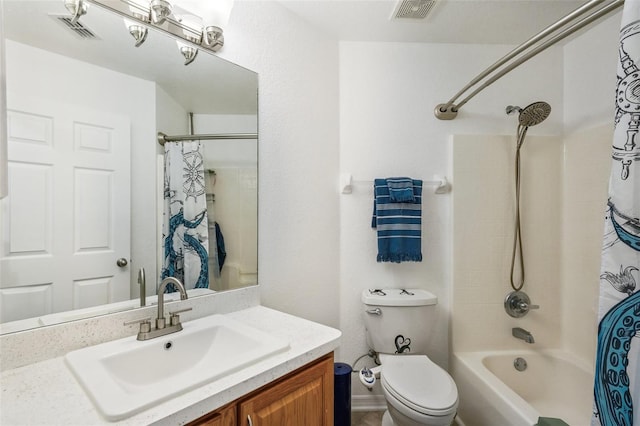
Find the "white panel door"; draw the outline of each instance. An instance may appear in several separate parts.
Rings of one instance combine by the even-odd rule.
[[[9,196],[2,200],[0,259],[0,318],[3,322],[119,301],[129,298],[129,266],[121,267],[116,263],[119,258],[130,259],[130,123],[127,117],[46,100],[13,96],[8,106]]]

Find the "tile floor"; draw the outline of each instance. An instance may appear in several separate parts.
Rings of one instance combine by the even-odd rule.
[[[381,426],[382,417],[385,411],[375,411],[371,412],[351,412],[351,426]],[[462,424],[455,419],[452,426],[459,426]]]
[[[372,412],[352,412],[351,417],[351,426],[381,426],[382,417],[385,411],[374,411]]]

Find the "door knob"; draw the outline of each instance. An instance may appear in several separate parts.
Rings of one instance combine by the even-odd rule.
[[[126,258],[119,258],[116,263],[118,267],[120,267],[122,268],[128,265],[128,262]]]

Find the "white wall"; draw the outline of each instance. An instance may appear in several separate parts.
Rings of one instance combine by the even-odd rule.
[[[622,12],[618,12],[582,34],[563,46],[564,56],[564,67],[563,88],[565,101],[564,106],[564,121],[563,130],[566,135],[570,135],[574,132],[593,126],[606,123],[612,124],[614,113],[614,93],[616,81],[616,65],[619,59],[618,46],[618,36]]]
[[[338,47],[336,41],[315,30],[275,2],[244,1],[236,2],[225,34],[226,44],[220,55],[259,73],[259,207],[259,280],[262,304],[334,327],[339,327],[339,218],[337,185],[338,177]]]
[[[451,176],[450,134],[516,134],[517,119],[505,115],[505,106],[515,104],[525,105],[536,100],[546,100],[554,106],[553,114],[545,125],[530,131],[551,134],[560,132],[562,125],[562,57],[560,48],[553,48],[496,84],[465,106],[455,121],[438,121],[432,113],[436,105],[447,100],[480,70],[505,54],[513,46],[452,45],[342,42],[340,46],[341,121],[340,170],[352,174],[357,181],[396,175],[405,175],[428,180],[435,174]],[[414,287],[427,289],[439,297],[439,313],[431,358],[440,365],[447,367],[449,352],[448,330],[451,307],[451,256],[452,225],[451,194],[435,195],[432,188],[425,188],[423,211],[423,263],[376,264],[376,234],[370,227],[372,192],[370,185],[357,185],[353,195],[341,195],[341,271],[341,329],[345,335],[341,348],[341,355],[349,364],[366,351],[359,296],[363,289],[385,287]],[[363,393],[362,387],[354,384],[353,393]],[[494,188],[478,188],[482,193]],[[507,293],[508,281],[502,293]]]

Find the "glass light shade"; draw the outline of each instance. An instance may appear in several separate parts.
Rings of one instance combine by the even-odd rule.
[[[188,44],[184,43],[180,41],[176,41],[179,50],[185,59],[184,65],[187,65],[194,61],[198,53],[198,49]]]
[[[203,22],[205,27],[210,26],[216,26],[222,29],[224,29],[228,24],[231,12],[234,4],[233,0],[217,0],[213,1],[209,0],[209,1],[204,2]]]
[[[128,5],[129,9],[133,14],[147,16],[149,15],[150,8],[148,0],[127,0]]]
[[[142,45],[146,39],[148,32],[147,27],[137,22],[124,18],[123,17],[124,24],[128,31],[136,41],[135,46],[136,48]]]
[[[202,23],[204,27],[215,26],[223,29],[227,26],[234,2],[233,0],[177,0],[173,3],[179,3],[181,6],[202,17]]]

